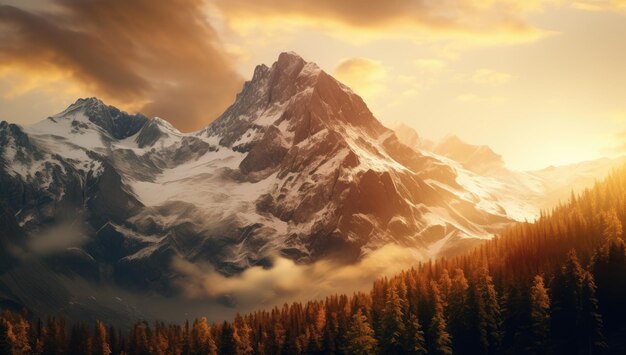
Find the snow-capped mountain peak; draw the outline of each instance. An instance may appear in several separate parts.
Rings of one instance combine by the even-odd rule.
[[[159,141],[165,146],[173,144],[184,135],[169,122],[159,117],[154,117],[148,121],[134,137],[134,141],[139,148],[151,147]]]
[[[140,114],[129,114],[118,109],[112,106],[105,105],[102,101],[94,97],[79,99],[62,112],[48,119],[54,121],[57,119],[70,119],[79,121],[86,119],[104,130],[112,137],[116,139],[123,139],[133,135],[139,131],[148,120],[148,118]]]
[[[425,256],[448,255],[492,236],[498,229],[525,215],[518,213],[532,202],[502,195],[501,179],[483,176],[450,157],[402,144],[396,135],[377,120],[360,97],[314,64],[293,53],[282,53],[271,66],[259,65],[229,108],[206,128],[197,132],[182,133],[163,119],[125,113],[94,98],[80,99],[64,111],[27,128],[0,122],[0,194],[15,213],[16,222],[29,233],[56,222],[63,215],[79,216],[85,220],[86,244],[78,246],[82,259],[97,276],[102,269],[120,285],[170,293],[179,274],[172,267],[173,259],[209,263],[224,274],[235,274],[253,265],[268,265],[277,254],[305,263],[328,257],[351,262],[389,242],[408,247]],[[537,176],[515,175],[529,185],[525,192],[536,188]],[[72,255],[62,267],[74,270]],[[469,157],[482,156],[486,149],[481,148]]]
[[[173,126],[170,122],[162,118],[158,117],[153,117],[150,121],[162,127],[166,130],[179,134],[181,133],[178,129]]]
[[[230,106],[227,110],[208,127],[197,134],[201,136],[210,137],[221,145],[234,148],[243,151],[247,151],[259,140],[270,126],[275,126],[284,131],[288,123],[285,118],[290,114],[287,109],[310,99],[322,71],[316,64],[307,62],[295,53],[281,53],[277,61],[270,67],[263,65],[257,66],[251,80],[245,83],[234,104]]]
[[[292,53],[282,53],[271,66],[260,65],[229,108],[205,129],[194,133],[181,133],[164,120],[125,113],[94,98],[80,100],[61,113],[25,129],[37,149],[49,155],[47,159],[72,176],[72,186],[85,186],[86,180],[107,181],[104,187],[117,191],[94,199],[89,192],[49,194],[55,205],[68,198],[80,200],[71,203],[85,205],[83,198],[98,202],[99,211],[91,211],[94,230],[115,231],[128,240],[141,240],[142,248],[125,250],[119,262],[122,269],[161,255],[155,252],[164,248],[170,253],[185,258],[209,257],[222,272],[235,272],[277,253],[305,262],[333,255],[352,260],[386,243],[395,242],[422,250],[445,235],[449,243],[464,237],[488,238],[499,225],[509,220],[505,213],[484,210],[462,195],[450,192],[450,187],[458,188],[453,169],[440,161],[415,151],[400,143],[394,134],[377,120],[360,97],[317,66]],[[36,216],[40,207],[21,207],[25,214]],[[108,204],[117,206],[116,211],[102,212]],[[457,208],[471,211],[470,217],[462,216]],[[30,181],[35,191],[46,187]],[[68,176],[57,185],[70,184]],[[18,179],[15,184],[24,184],[26,180]],[[53,173],[46,179],[56,180]]]

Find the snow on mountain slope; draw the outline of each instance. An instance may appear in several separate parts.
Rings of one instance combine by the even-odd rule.
[[[626,156],[614,158],[604,158],[566,165],[560,166],[552,166],[541,170],[528,172],[538,178],[543,182],[544,190],[544,194],[541,199],[537,199],[537,205],[544,209],[551,208],[561,202],[565,202],[569,197],[572,191],[577,192],[581,191],[585,188],[592,186],[595,182],[606,176],[612,171],[623,166],[626,162]]]
[[[548,209],[569,198],[572,191],[579,192],[590,186],[598,179],[607,175],[614,169],[626,164],[626,157],[612,159],[606,158],[569,165],[525,172],[513,170],[506,167],[501,157],[486,146],[476,146],[464,142],[456,136],[449,136],[432,146],[432,151],[416,140],[417,132],[406,125],[396,125],[397,129],[401,129],[403,134],[397,134],[405,144],[420,152],[443,162],[455,170],[456,180],[462,189],[458,191],[450,189],[461,196],[465,194],[466,198],[472,200],[482,209],[495,212],[503,209],[510,218],[519,221],[532,221],[538,218],[542,209]]]
[[[15,221],[29,234],[70,219],[87,237],[81,245],[71,245],[62,256],[53,258],[53,269],[131,288],[166,294],[176,293],[176,280],[184,276],[172,266],[173,260],[210,264],[222,274],[233,275],[253,265],[271,266],[273,257],[280,255],[304,264],[326,259],[352,262],[390,242],[413,249],[425,257],[452,254],[476,244],[515,220],[534,219],[551,172],[518,173],[504,169],[498,156],[486,148],[466,149],[461,141],[452,140],[433,153],[422,146],[413,150],[374,117],[360,97],[315,65],[292,53],[283,53],[271,67],[259,65],[232,105],[206,129],[184,134],[162,119],[127,114],[94,98],[79,100],[64,111],[27,128],[0,122],[0,197],[15,214]],[[455,156],[444,155],[445,147],[455,150]]]
[[[524,180],[513,182],[502,176],[482,176],[464,168],[460,163],[445,157],[430,153],[432,157],[445,163],[454,169],[459,187],[452,187],[446,186],[444,187],[459,197],[476,204],[477,208],[495,214],[504,214],[514,220],[519,221],[531,221],[536,218],[538,211],[532,200],[527,198],[528,194],[536,195],[538,192],[538,179],[531,176]]]
[[[484,219],[494,218],[500,223],[508,220],[501,215],[483,216],[476,220],[461,218],[447,200],[456,198],[454,194],[420,180],[420,175],[436,174],[438,178],[451,176],[446,166],[407,149],[396,149],[399,144],[392,132],[381,125],[371,114],[363,101],[350,90],[322,71],[316,66],[291,53],[283,53],[272,67],[258,66],[251,82],[246,83],[235,103],[219,118],[206,129],[188,135],[216,146],[199,159],[167,168],[149,180],[133,179],[130,184],[139,200],[147,206],[155,207],[182,203],[194,207],[203,218],[192,222],[193,227],[208,235],[216,233],[215,226],[224,221],[230,226],[245,230],[246,238],[241,240],[239,234],[227,233],[234,245],[220,248],[224,270],[244,268],[268,255],[279,253],[306,262],[334,253],[351,260],[390,241],[423,248],[419,235],[431,222],[420,218],[425,212],[436,215],[442,214],[437,220],[438,227],[448,225],[457,232],[457,237],[489,237],[496,228]],[[172,228],[180,220],[146,213],[133,218],[136,224],[143,225],[145,220],[155,221],[162,229]],[[442,205],[429,212],[416,188],[420,188]],[[201,248],[183,248],[186,257],[194,258],[203,253]],[[385,211],[379,210],[375,198],[386,200],[394,206]],[[395,155],[401,155],[416,166],[406,167]],[[378,189],[383,189],[378,197],[368,197]],[[403,188],[408,196],[404,196],[397,188]],[[204,239],[210,244],[214,237]],[[383,192],[390,187],[393,193]],[[474,210],[479,216],[484,211]],[[441,192],[446,196],[436,197]]]

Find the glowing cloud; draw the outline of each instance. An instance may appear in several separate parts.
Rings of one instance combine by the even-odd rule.
[[[204,2],[193,0],[177,0],[160,3],[158,7],[148,0],[129,1],[119,0],[106,1],[90,0],[55,0],[53,5],[37,10],[5,5],[0,6],[0,69],[12,68],[14,75],[22,75],[18,87],[4,94],[9,97],[24,93],[46,83],[30,79],[44,68],[71,85],[80,87],[126,109],[138,109],[147,114],[166,117],[181,129],[188,130],[201,127],[217,116],[233,99],[240,86],[241,80],[232,67],[219,42],[215,32],[203,14]]]
[[[384,82],[387,77],[387,68],[378,61],[365,58],[350,58],[340,61],[334,71],[335,77],[353,89],[359,94],[363,96],[367,99],[371,99],[381,92],[385,89]]]
[[[423,256],[413,249],[390,244],[372,252],[356,264],[344,265],[324,260],[308,265],[299,265],[288,259],[277,257],[272,267],[265,269],[259,266],[249,268],[237,276],[226,277],[216,272],[209,264],[193,263],[180,259],[174,259],[173,267],[184,276],[178,284],[188,298],[195,299],[226,297],[239,306],[250,307],[256,305],[275,305],[286,301],[307,299],[345,292],[349,293],[368,289],[374,280],[385,275],[392,275],[404,269],[409,268],[424,260]],[[314,290],[309,285],[315,285]]]
[[[223,13],[225,19],[235,30],[244,31],[254,28],[260,29],[288,24],[290,29],[296,24],[320,29],[325,27],[331,35],[357,42],[362,41],[367,37],[378,38],[386,36],[419,38],[424,39],[434,34],[446,37],[475,37],[479,41],[524,41],[536,39],[545,32],[528,24],[524,18],[528,13],[540,10],[545,2],[534,1],[490,0],[437,1],[415,0],[381,1],[370,2],[365,7],[360,0],[335,1],[331,0],[309,1],[271,0],[213,0],[212,4]]]
[[[592,11],[626,11],[626,0],[579,0],[573,2],[575,7],[581,9]]]

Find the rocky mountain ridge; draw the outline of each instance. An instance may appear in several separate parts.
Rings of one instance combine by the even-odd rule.
[[[324,71],[293,53],[282,53],[272,66],[259,65],[230,108],[203,130],[189,133],[180,132],[163,119],[127,114],[95,98],[81,99],[62,112],[28,127],[0,122],[0,197],[10,223],[18,228],[28,253],[31,237],[43,234],[59,242],[55,250],[42,249],[43,265],[56,274],[117,286],[130,290],[175,296],[177,283],[183,276],[173,265],[174,260],[210,265],[223,275],[235,275],[254,265],[270,268],[277,255],[305,264],[327,259],[349,264],[390,243],[412,249],[423,258],[454,254],[488,238],[508,224],[531,217],[537,208],[528,197],[529,190],[536,196],[543,193],[540,177],[527,175],[490,177],[477,167],[486,151],[480,148],[462,163],[437,152],[408,147],[374,117],[360,97]],[[2,296],[18,303],[34,297],[7,285]],[[63,235],[48,232],[63,225]]]

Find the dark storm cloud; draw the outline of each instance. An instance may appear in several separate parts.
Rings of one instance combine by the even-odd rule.
[[[0,67],[18,67],[24,71],[50,68],[67,74],[76,82],[108,100],[137,109],[149,115],[157,115],[170,119],[179,129],[188,130],[199,128],[218,115],[232,101],[242,79],[236,74],[215,33],[205,17],[203,1],[197,0],[170,0],[156,3],[150,0],[56,0],[43,8],[35,10],[18,6],[0,5]]]

